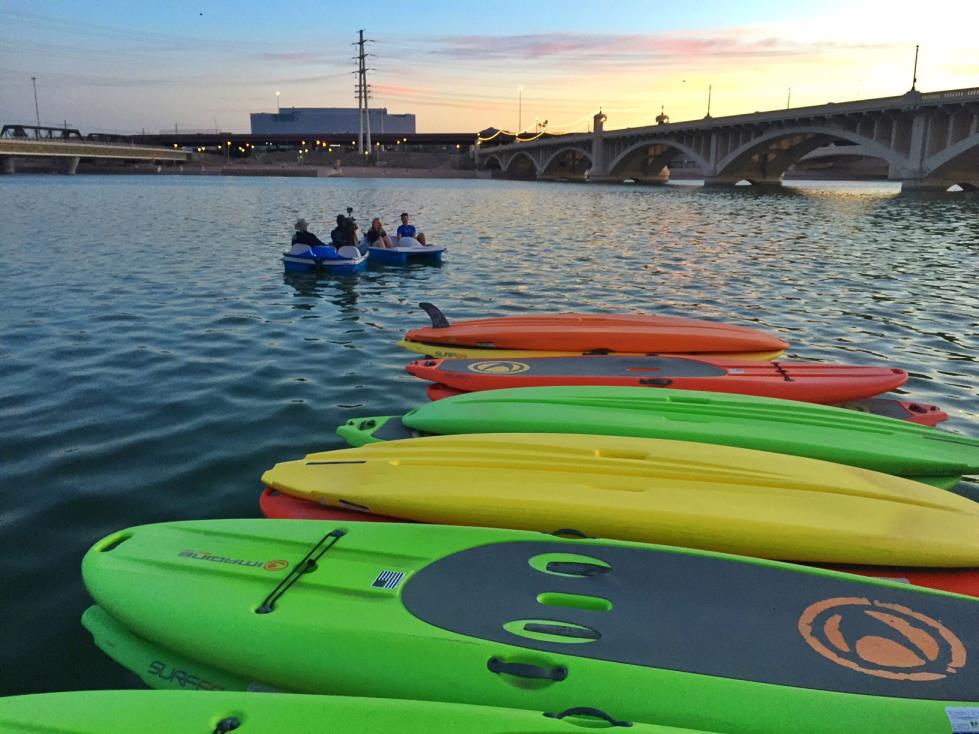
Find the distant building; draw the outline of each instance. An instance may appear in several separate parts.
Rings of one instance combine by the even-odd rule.
[[[359,117],[357,108],[285,108],[276,113],[251,113],[251,133],[259,135],[280,133],[293,134],[356,134],[359,129]],[[389,114],[386,108],[373,108],[369,110],[371,133],[415,134],[415,114]]]

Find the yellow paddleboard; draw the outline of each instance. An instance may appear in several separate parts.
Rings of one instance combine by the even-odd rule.
[[[333,506],[350,508],[424,522],[551,531],[569,527],[595,537],[652,542],[782,560],[898,566],[979,566],[979,504],[949,492],[906,479],[818,460],[723,446],[655,439],[567,434],[523,434],[501,433],[427,437],[370,444],[359,448],[310,454],[303,460],[280,463],[265,473],[262,481],[281,492]]]
[[[495,349],[450,345],[438,345],[401,339],[397,345],[409,351],[434,358],[451,359],[507,359],[537,357],[583,356],[582,352]],[[710,359],[721,359],[759,361],[772,361],[781,356],[785,350],[763,352],[717,353],[710,352],[678,354],[664,353],[660,356],[687,357],[700,357]],[[616,356],[641,356],[648,353],[636,353],[616,352]]]
[[[547,531],[571,528],[591,536],[658,543],[790,561],[906,566],[979,567],[979,504],[941,489],[880,473],[816,460],[724,446],[644,438],[554,434],[473,434],[429,437],[369,444],[358,448],[310,454],[303,460],[280,463],[262,475],[265,483],[278,491],[326,504],[425,522]]]

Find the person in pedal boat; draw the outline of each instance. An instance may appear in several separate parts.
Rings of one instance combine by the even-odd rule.
[[[314,234],[308,231],[308,223],[305,219],[299,218],[295,224],[296,231],[292,239],[292,245],[300,244],[311,247],[325,244]]]
[[[394,247],[379,218],[373,218],[371,226],[367,231],[365,235],[366,240],[369,247],[373,247],[390,248]]]
[[[358,227],[354,218],[345,216],[341,214],[337,216],[337,227],[331,231],[331,241],[334,246],[338,248],[348,245],[357,246],[357,236],[356,232]]]
[[[406,212],[402,212],[401,217],[401,224],[398,228],[396,234],[396,240],[400,241],[402,237],[414,238],[423,246],[427,244],[424,233],[418,232],[414,226],[410,224],[410,215]]]
[[[295,226],[296,231],[292,238],[292,249],[289,254],[301,254],[311,247],[325,245],[321,240],[312,233],[307,230],[308,224],[305,219],[300,218],[296,221]]]

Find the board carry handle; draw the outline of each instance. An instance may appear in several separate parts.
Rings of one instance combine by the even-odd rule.
[[[566,680],[568,670],[565,666],[557,666],[550,668],[524,663],[507,662],[498,657],[493,656],[487,662],[487,668],[492,672],[498,674],[506,674],[518,677],[558,681]]]
[[[547,634],[551,635],[576,639],[597,640],[601,639],[601,634],[596,630],[584,627],[577,627],[564,624],[550,623],[539,623],[529,622],[524,624],[524,630],[528,632]]]
[[[450,322],[441,310],[433,304],[429,302],[420,302],[419,307],[425,311],[431,320],[433,328],[437,329],[450,327]]]
[[[213,734],[226,734],[241,727],[241,722],[239,718],[234,716],[230,716],[223,719],[218,722],[213,730]]]
[[[639,385],[652,386],[668,386],[672,384],[672,380],[667,378],[645,378],[638,380]]]
[[[581,562],[563,561],[551,561],[546,564],[545,568],[548,572],[565,574],[579,576],[595,576],[611,572],[612,568],[604,565]]]
[[[565,537],[567,536],[585,539],[592,539],[594,537],[574,528],[561,528],[547,533],[557,537]]]
[[[573,707],[559,713],[545,712],[543,716],[560,720],[570,716],[589,716],[601,719],[605,721],[610,725],[616,727],[631,727],[633,722],[617,720],[605,712],[599,709],[591,707]]]

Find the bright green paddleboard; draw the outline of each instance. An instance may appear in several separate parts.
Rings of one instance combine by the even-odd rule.
[[[574,433],[658,438],[726,445],[825,460],[909,478],[944,488],[954,487],[963,474],[979,473],[979,440],[904,421],[833,407],[778,399],[696,391],[618,387],[585,386],[506,389],[467,393],[422,405],[402,417],[386,416],[352,419],[336,430],[351,446],[423,435],[483,433]]]
[[[278,690],[252,679],[229,672],[172,651],[137,636],[96,605],[87,609],[82,616],[82,624],[91,634],[96,645],[107,655],[137,676],[149,687],[164,690],[191,691],[229,691],[268,692]]]
[[[217,692],[89,691],[0,698],[0,734],[218,734],[453,734],[569,734],[596,729],[622,728],[634,734],[697,734],[691,730],[639,724],[621,720],[601,711],[579,708],[567,711],[542,712],[420,701],[285,694],[254,694]]]
[[[98,542],[83,560],[83,580],[98,605],[137,636],[188,657],[283,690],[454,702],[556,712],[587,705],[610,713],[617,719],[736,734],[828,733],[949,734],[951,717],[979,707],[979,600],[894,583],[772,562],[626,542],[564,538],[519,531],[402,524],[233,520],[169,523],[122,530]]]

